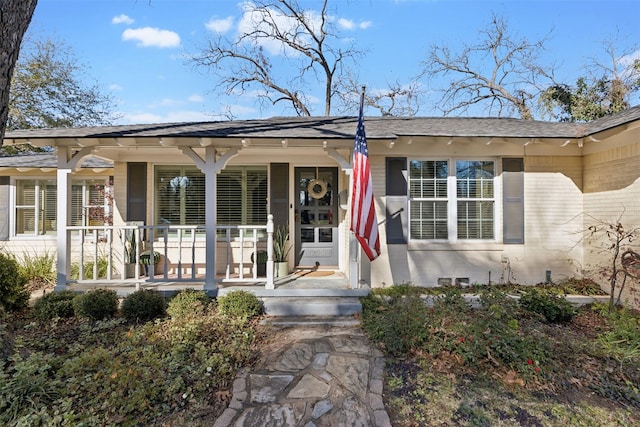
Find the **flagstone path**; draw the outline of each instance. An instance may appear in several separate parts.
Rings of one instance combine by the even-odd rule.
[[[358,326],[311,326],[299,325],[280,330],[281,344],[264,352],[259,362],[250,370],[241,371],[234,383],[232,401],[213,427],[234,426],[238,427],[297,426],[311,427],[336,426],[386,427],[391,425],[382,399],[384,362],[383,354],[371,345]]]

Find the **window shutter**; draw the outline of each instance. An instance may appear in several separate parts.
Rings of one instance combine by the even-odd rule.
[[[272,163],[270,167],[270,208],[271,212],[274,216],[274,224],[277,226],[284,226],[288,224],[289,216],[289,163]]]
[[[387,244],[406,244],[408,231],[407,212],[407,158],[392,158],[390,157],[386,159],[386,214],[385,218],[386,238]]]
[[[4,213],[0,217],[0,241],[4,240],[8,240],[9,236],[9,207],[10,209],[9,193],[10,177],[6,176],[0,176],[0,212]]]
[[[525,228],[524,219],[524,163],[522,158],[506,158],[502,160],[503,194],[503,242],[506,244],[524,244],[524,239]]]
[[[147,182],[147,163],[135,163],[131,162],[127,164],[127,210],[126,221],[146,221]]]

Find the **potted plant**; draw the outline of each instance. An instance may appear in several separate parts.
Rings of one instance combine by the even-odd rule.
[[[153,257],[149,251],[146,251],[140,254],[140,264],[144,266],[144,271],[145,275],[149,275],[149,267],[152,266],[155,275],[155,265],[159,262],[160,258],[160,253],[153,251]]]
[[[257,276],[266,276],[266,265],[268,257],[267,251],[263,250],[258,251],[251,254],[251,262],[256,264],[257,268]]]
[[[135,277],[136,257],[136,249],[137,245],[135,231],[133,230],[125,230],[124,253],[125,251],[125,273],[126,277]]]
[[[273,249],[274,263],[274,277],[283,277],[289,274],[288,259],[288,254],[291,248],[288,244],[289,236],[288,227],[282,226],[278,226],[274,234]]]

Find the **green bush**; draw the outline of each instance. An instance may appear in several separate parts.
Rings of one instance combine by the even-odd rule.
[[[384,349],[393,356],[407,357],[413,354],[427,355],[435,360],[448,360],[468,366],[481,364],[489,370],[497,367],[512,369],[524,376],[533,375],[540,364],[548,359],[549,344],[533,331],[523,330],[518,320],[520,311],[517,303],[498,289],[489,288],[480,293],[480,303],[475,309],[465,300],[459,289],[440,289],[444,293],[433,299],[433,305],[429,306],[422,298],[413,296],[395,298],[371,295],[361,299],[363,305],[362,324],[371,339],[381,344]]]
[[[218,298],[218,306],[221,314],[227,317],[232,317],[242,319],[249,319],[259,315],[262,313],[262,305],[260,301],[253,293],[245,291],[240,290],[236,291],[233,291],[224,296]]]
[[[147,321],[164,315],[166,311],[166,302],[161,293],[155,290],[147,289],[141,289],[125,297],[121,309],[122,315],[127,319],[133,321]]]
[[[36,300],[34,307],[34,313],[36,317],[41,320],[46,320],[58,317],[63,318],[73,317],[74,315],[73,299],[75,298],[76,294],[75,292],[66,290],[47,294]]]
[[[166,311],[172,319],[177,320],[186,319],[197,316],[203,315],[211,300],[204,291],[190,288],[181,291],[169,300]]]
[[[105,289],[96,289],[78,295],[74,298],[73,303],[74,311],[77,316],[87,318],[94,320],[101,320],[114,317],[117,312],[118,306],[118,297],[116,291]]]
[[[575,315],[576,311],[572,304],[563,297],[544,290],[532,289],[520,297],[520,305],[528,311],[543,315],[548,322],[555,323],[563,323],[571,321]]]
[[[28,281],[26,277],[20,273],[18,262],[12,257],[0,252],[0,307],[8,311],[15,311],[27,307],[29,302],[30,296],[26,286]]]

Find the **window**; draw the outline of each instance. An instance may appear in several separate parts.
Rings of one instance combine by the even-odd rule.
[[[55,180],[46,180],[31,179],[16,181],[16,196],[15,229],[16,235],[34,235],[55,234],[57,229],[56,218],[56,206],[57,190]]]
[[[103,180],[82,180],[82,181],[72,181],[71,205],[72,203],[71,222],[72,225],[83,226],[99,226],[112,224],[112,207],[109,201],[112,199],[111,195],[110,182]]]
[[[217,222],[221,225],[251,225],[266,224],[267,218],[267,166],[232,166],[224,169],[217,177]],[[198,169],[192,166],[157,166],[155,174],[156,198],[156,224],[204,225],[206,221],[205,210],[205,178],[203,173]]]
[[[448,193],[447,189],[448,173],[448,162],[443,160],[435,161],[418,161],[414,160],[410,162],[409,183],[410,205],[410,239],[448,239]]]
[[[217,180],[217,220],[220,225],[262,225],[267,223],[267,197],[268,193],[267,180],[267,166],[248,166],[246,167],[228,167],[221,172]]]
[[[57,230],[57,187],[56,180],[48,179],[20,179],[15,182],[16,193],[15,214],[15,235],[54,235]],[[109,195],[109,181],[100,180],[72,180],[70,224],[78,226],[109,224],[112,213]]]
[[[156,206],[156,225],[163,225],[167,224],[176,225],[201,225],[206,223],[205,208],[205,178],[203,173],[195,167],[185,166],[159,166],[155,168]]]
[[[411,160],[410,164],[409,179],[410,214],[410,238],[416,240],[472,240],[476,239],[489,240],[494,239],[494,210],[495,204],[494,187],[495,161],[459,160]]]

